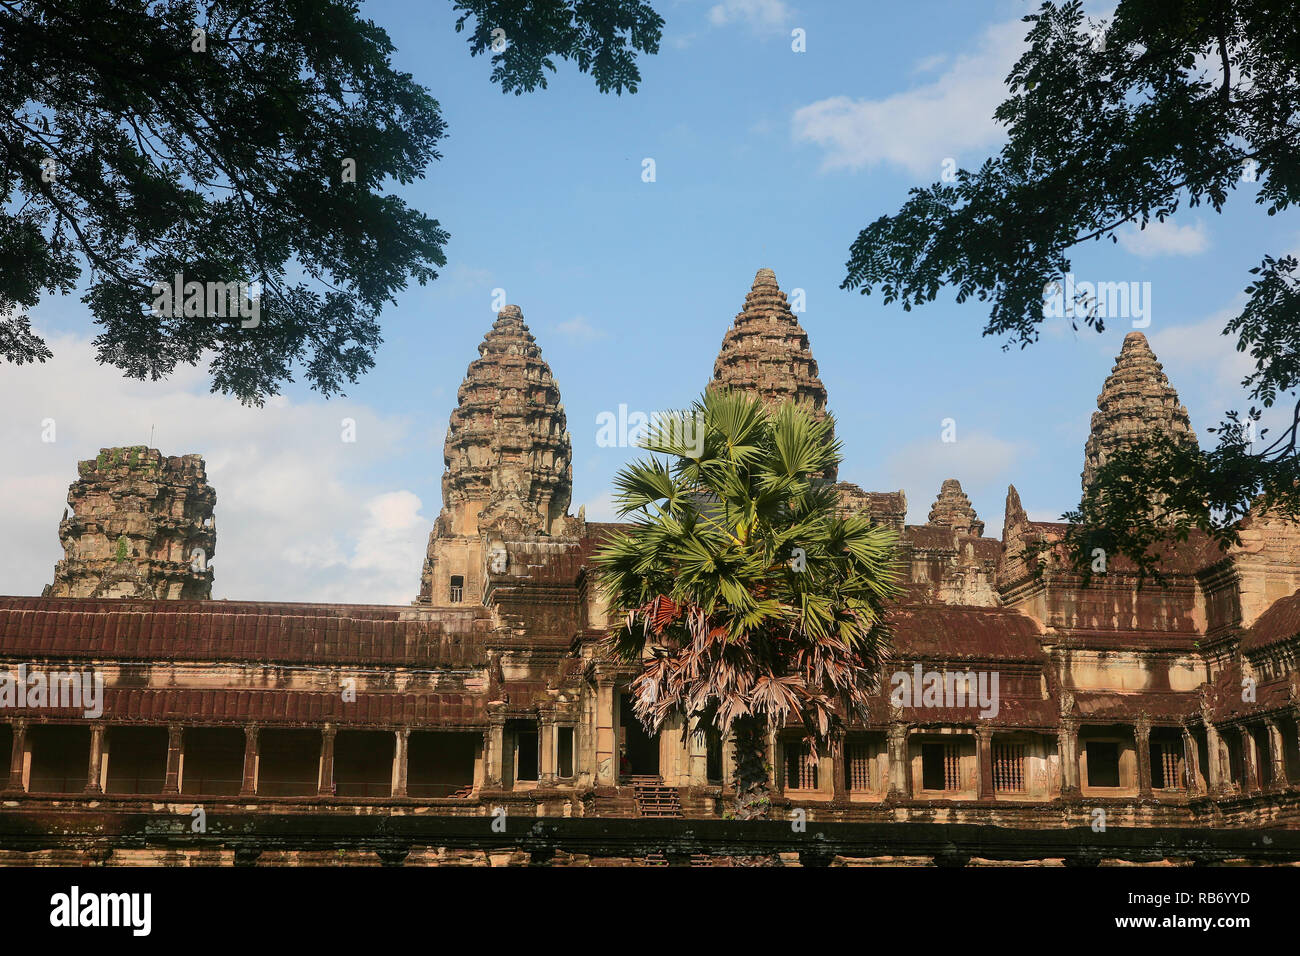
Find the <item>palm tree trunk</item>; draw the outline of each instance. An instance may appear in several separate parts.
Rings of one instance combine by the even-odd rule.
[[[736,719],[732,725],[732,729],[736,768],[736,781],[735,810],[736,818],[742,820],[767,819],[770,809],[770,786],[767,762],[767,732],[766,721],[752,716]]]

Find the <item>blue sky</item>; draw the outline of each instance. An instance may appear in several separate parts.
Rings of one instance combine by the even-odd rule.
[[[590,78],[561,63],[547,90],[515,97],[489,84],[490,60],[471,57],[448,2],[371,0],[362,11],[387,30],[399,49],[394,59],[437,97],[449,126],[441,159],[401,195],[449,230],[448,265],[435,284],[408,289],[383,316],[385,341],[375,369],[343,398],[326,402],[300,386],[259,410],[207,393],[204,371],[184,371],[165,383],[130,383],[90,361],[88,312],[75,296],[41,303],[33,315],[57,353],[51,364],[2,372],[0,398],[13,413],[0,429],[12,457],[0,470],[0,538],[14,543],[0,559],[0,593],[38,593],[60,555],[56,525],[77,463],[106,445],[153,442],[167,454],[203,453],[218,497],[215,597],[405,603],[415,595],[426,536],[438,511],[443,437],[459,383],[493,317],[494,289],[521,308],[561,386],[574,448],[574,509],[585,504],[589,518],[609,518],[609,481],[630,452],[596,446],[596,416],[621,405],[647,411],[682,406],[706,385],[722,338],[760,266],[774,269],[783,290],[804,289],[808,308],[801,314],[846,447],[841,476],[870,490],[906,490],[913,521],[923,521],[944,477],[959,478],[991,534],[1000,534],[1005,487],[1014,481],[1032,516],[1051,520],[1076,503],[1089,417],[1129,322],[1111,322],[1103,335],[1050,322],[1039,344],[1022,352],[980,335],[988,311],[975,301],[958,306],[950,294],[913,313],[839,288],[850,243],[862,226],[900,206],[909,187],[938,180],[945,159],[973,168],[1001,142],[991,116],[1024,33],[1024,2],[799,3],[783,0],[678,0],[657,5],[667,24],[660,54],[641,60],[643,83],[636,95],[601,95]],[[1225,408],[1242,406],[1243,361],[1218,333],[1261,256],[1298,247],[1294,216],[1265,217],[1245,185],[1222,215],[1188,208],[1163,227],[1077,251],[1073,271],[1082,280],[1151,282],[1151,339],[1203,442]],[[357,442],[339,441],[344,417],[357,420]],[[943,419],[956,420],[957,442],[940,441]],[[44,419],[57,421],[57,441],[41,442]],[[790,49],[795,28],[806,31],[806,53]],[[642,182],[645,158],[655,160],[655,182]]]

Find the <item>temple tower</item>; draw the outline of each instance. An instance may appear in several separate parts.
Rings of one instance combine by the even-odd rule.
[[[818,366],[810,350],[808,335],[793,314],[772,270],[765,268],[758,270],[742,309],[725,335],[715,366],[711,386],[745,391],[758,396],[770,407],[792,400],[808,407],[819,421],[826,418],[827,390],[818,376]],[[836,476],[833,470],[827,477],[833,481]]]
[[[1161,433],[1173,438],[1197,442],[1187,411],[1180,402],[1143,334],[1134,330],[1126,335],[1122,348],[1097,400],[1098,410],[1092,417],[1090,434],[1085,447],[1085,463],[1082,479],[1084,493],[1089,489],[1098,469],[1117,451],[1131,446],[1137,440],[1152,438]]]
[[[431,535],[417,603],[440,605],[478,600],[484,579],[485,541],[491,536],[550,535],[563,531],[572,494],[571,444],[558,386],[517,305],[506,305],[479,346],[479,356],[469,366],[450,419],[444,450],[445,468],[442,480],[442,509]]]
[[[90,597],[205,600],[211,597],[213,571],[210,562],[215,552],[214,491],[206,480],[205,463],[199,455],[164,457],[157,449],[137,446],[101,449],[98,458],[78,463],[79,478],[68,489],[69,510],[58,528],[66,556],[57,563],[53,583],[43,590],[46,597]]]
[[[982,537],[985,525],[983,521],[979,519],[968,498],[957,479],[948,479],[942,482],[941,490],[928,516],[927,524],[947,527],[959,533]]]

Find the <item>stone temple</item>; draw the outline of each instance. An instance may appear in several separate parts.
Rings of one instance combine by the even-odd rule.
[[[722,862],[741,854],[778,864],[813,852],[774,843],[747,849],[726,833],[733,764],[727,743],[707,728],[671,727],[652,739],[632,717],[626,687],[634,672],[596,653],[609,621],[592,576],[592,555],[613,527],[572,513],[572,450],[560,388],[516,305],[499,312],[468,369],[447,432],[441,508],[409,607],[211,601],[214,495],[199,457],[165,458],[152,449],[108,449],[80,466],[59,531],[66,553],[43,597],[0,597],[0,672],[39,669],[103,677],[99,714],[77,700],[0,699],[0,752],[11,755],[0,823],[0,862],[313,862],[365,858],[392,863]],[[836,856],[965,862],[947,834],[931,853],[890,849],[898,834],[936,823],[970,825],[986,855],[1046,860],[1179,854],[1143,832],[1240,831],[1245,849],[1217,857],[1267,852],[1250,832],[1300,830],[1300,528],[1259,514],[1247,520],[1240,545],[1225,552],[1196,536],[1175,548],[1157,585],[1116,561],[1086,584],[1061,558],[1062,524],[1029,520],[1012,486],[998,536],[992,537],[955,477],[941,483],[925,524],[906,524],[907,496],[838,483],[840,506],[900,532],[907,590],[891,611],[895,672],[954,675],[943,693],[895,700],[886,681],[868,716],[813,758],[795,733],[771,734],[774,834],[795,809],[823,826]],[[711,384],[746,390],[772,403],[794,399],[821,416],[833,407],[804,331],[770,270],[761,269],[721,345]],[[1141,332],[1131,332],[1103,385],[1082,460],[1084,484],[1115,449],[1155,431],[1194,440],[1187,414]],[[691,825],[658,845],[649,836],[679,818]],[[996,678],[996,708],[977,705],[978,689]],[[189,826],[196,806],[206,811],[207,831]],[[625,821],[655,817],[648,830]]]

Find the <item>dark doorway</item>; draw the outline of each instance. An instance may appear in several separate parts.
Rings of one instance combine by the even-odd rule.
[[[1111,741],[1086,741],[1087,783],[1088,787],[1120,787],[1120,773],[1119,766],[1120,756],[1119,743]]]
[[[659,745],[657,736],[651,737],[633,713],[632,699],[628,696],[620,694],[620,776],[659,776]]]

